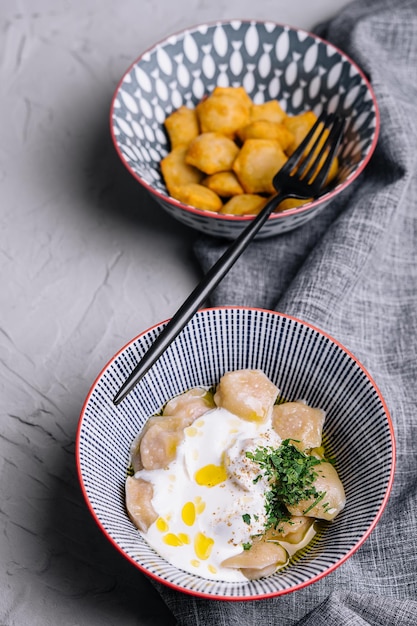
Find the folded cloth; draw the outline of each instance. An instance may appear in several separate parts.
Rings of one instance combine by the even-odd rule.
[[[333,20],[316,31],[352,57],[370,78],[379,104],[381,119],[380,139],[371,162],[349,191],[344,193],[311,222],[292,232],[270,239],[253,242],[212,295],[211,305],[244,305],[274,309],[312,323],[339,340],[360,360],[374,378],[388,405],[394,423],[397,445],[397,469],[391,497],[379,523],[364,545],[348,560],[327,577],[299,591],[268,600],[244,602],[224,602],[199,599],[156,585],[180,625],[231,626],[264,625],[341,626],[345,625],[414,626],[417,622],[417,398],[415,390],[417,373],[417,0],[360,0],[349,5]],[[227,243],[203,236],[195,243],[195,253],[203,270],[207,270],[225,249]]]

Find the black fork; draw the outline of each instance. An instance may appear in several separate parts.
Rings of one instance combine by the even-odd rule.
[[[164,328],[121,387],[112,402],[117,406],[131,391],[180,332],[237,260],[271,214],[283,199],[290,197],[302,199],[317,198],[321,193],[333,159],[336,154],[343,132],[343,121],[334,115],[323,112],[302,142],[274,177],[273,184],[277,192],[266,204],[260,212],[248,225],[207,273]]]

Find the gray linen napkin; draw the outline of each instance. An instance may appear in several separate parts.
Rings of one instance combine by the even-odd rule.
[[[245,626],[255,624],[283,626],[294,624],[306,626],[417,625],[417,394],[417,60],[417,0],[367,0],[353,3],[317,32],[349,54],[369,76],[378,100],[381,116],[380,140],[372,160],[352,190],[344,194],[312,222],[295,231],[269,240],[253,242],[213,295],[211,305],[248,305],[274,309],[311,322],[341,341],[363,363],[375,380],[387,402],[394,422],[397,444],[397,469],[392,495],[380,522],[370,537],[354,556],[324,579],[300,591],[273,599],[251,602],[222,602],[197,599],[156,585],[180,625]],[[202,237],[196,242],[195,253],[203,269],[207,270],[224,250],[225,242]]]

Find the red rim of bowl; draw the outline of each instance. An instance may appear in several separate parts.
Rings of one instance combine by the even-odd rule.
[[[166,196],[161,193],[139,175],[133,171],[124,158],[114,132],[112,119],[115,108],[115,102],[120,88],[126,76],[131,72],[133,68],[143,57],[167,42],[174,36],[178,36],[186,32],[194,31],[204,25],[225,25],[235,20],[221,20],[192,26],[178,31],[162,39],[145,50],[132,62],[119,81],[112,98],[110,110],[110,129],[112,141],[121,161],[128,171],[147,191],[161,202],[167,203],[194,215],[206,217],[228,222],[245,222],[253,220],[255,216],[251,215],[240,216],[223,214],[197,209],[189,205],[183,204],[170,196]],[[298,215],[310,210],[312,206],[319,206],[341,192],[360,175],[368,163],[375,149],[378,140],[380,128],[380,115],[376,97],[370,82],[361,68],[345,53],[335,45],[321,37],[307,30],[282,23],[269,20],[257,20],[239,19],[243,23],[270,23],[291,30],[303,33],[324,44],[330,46],[351,64],[361,77],[370,93],[375,112],[375,131],[373,139],[368,151],[359,168],[350,174],[345,180],[330,191],[312,202],[278,213],[272,213],[267,221],[279,220],[292,215]]]
[[[80,458],[80,446],[83,417],[88,403],[97,383],[104,373],[120,354],[140,338],[167,321],[158,323],[142,332],[125,344],[107,363],[102,369],[94,381],[82,406],[76,436],[76,464],[78,477],[82,492],[88,508],[97,525],[106,537],[119,553],[143,573],[170,588],[192,596],[207,599],[225,601],[246,601],[266,599],[288,594],[315,583],[335,570],[353,555],[369,537],[380,519],[390,496],[393,484],[396,462],[396,446],[394,430],[389,410],[383,397],[373,378],[365,368],[351,352],[326,332],[315,326],[296,317],[267,309],[261,309],[257,307],[236,307],[221,306],[202,309],[201,312],[208,311],[233,309],[237,310],[260,311],[286,318],[306,326],[330,340],[351,358],[363,372],[374,388],[380,400],[386,415],[391,438],[392,454],[390,474],[386,491],[378,512],[366,532],[350,550],[334,564],[324,571],[301,583],[297,584],[290,588],[279,590],[275,592],[246,596],[232,596],[212,595],[208,593],[186,589],[169,581],[149,571],[123,551],[117,543],[104,527],[90,502],[83,480]]]

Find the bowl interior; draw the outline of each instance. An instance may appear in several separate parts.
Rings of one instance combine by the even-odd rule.
[[[377,388],[365,370],[342,346],[320,331],[296,319],[277,313],[257,309],[237,308],[219,308],[199,311],[141,382],[118,407],[113,406],[112,399],[127,376],[161,330],[163,324],[156,326],[135,339],[119,352],[104,369],[94,384],[82,410],[77,437],[77,459],[80,481],[88,505],[99,526],[116,548],[138,568],[161,582],[178,590],[204,597],[222,599],[256,599],[288,593],[320,579],[342,563],[362,544],[377,523],[389,495],[394,467],[394,443],[392,426],[386,406]],[[337,468],[346,491],[347,503],[345,510],[319,534],[318,538],[303,554],[284,569],[267,578],[245,583],[214,582],[176,569],[152,550],[129,520],[124,505],[124,486],[129,460],[129,446],[149,416],[157,412],[169,398],[196,385],[214,385],[225,371],[241,368],[261,368],[279,388],[281,396],[287,400],[304,399],[310,404],[325,409],[327,413],[324,431],[329,451],[337,459]]]
[[[325,106],[328,111],[339,113],[346,121],[345,134],[339,151],[340,169],[332,188],[342,187],[359,172],[370,157],[376,142],[378,115],[374,95],[364,74],[349,58],[331,44],[308,32],[272,22],[236,21],[197,26],[169,37],[144,53],[128,70],[120,82],[114,95],[111,110],[111,132],[116,149],[122,161],[134,177],[160,200],[173,206],[185,206],[168,196],[160,171],[160,161],[170,150],[163,124],[168,114],[183,105],[193,107],[216,86],[243,86],[256,104],[277,98],[286,112],[293,115],[311,109],[318,115]],[[225,216],[193,209],[195,213],[209,218],[239,220],[239,216]]]

